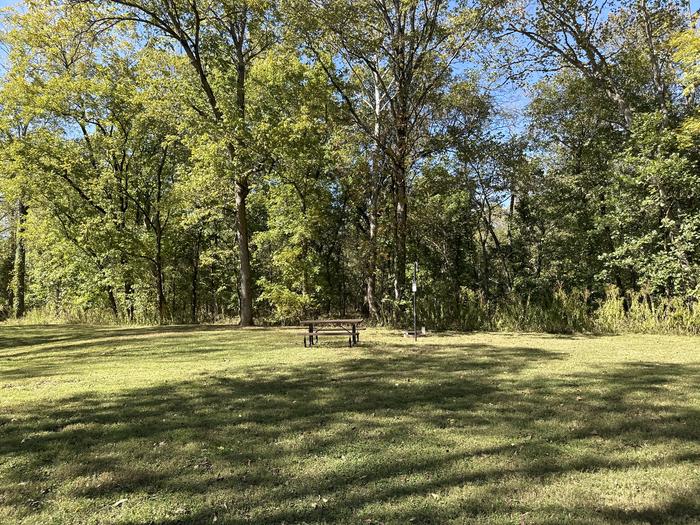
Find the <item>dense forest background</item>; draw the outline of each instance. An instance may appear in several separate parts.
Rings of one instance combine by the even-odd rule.
[[[700,76],[700,36],[688,4],[666,0],[27,0],[2,16],[5,70],[0,95],[0,317],[91,322],[189,322],[292,323],[306,316],[360,313],[379,323],[401,325],[410,311],[410,271],[419,262],[419,320],[431,328],[480,329],[700,331],[700,116],[697,93]]]

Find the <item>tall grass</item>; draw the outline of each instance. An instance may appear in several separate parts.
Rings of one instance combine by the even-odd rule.
[[[34,325],[55,325],[78,324],[103,325],[114,325],[121,324],[119,320],[115,318],[111,311],[104,309],[58,308],[46,306],[29,310],[22,319],[9,319],[5,322],[9,324]]]
[[[439,298],[429,298],[424,301],[418,313],[422,323],[437,329],[547,332],[552,333],[652,333],[675,334],[700,334],[700,305],[697,299],[657,297],[644,292],[629,292],[622,294],[614,287],[608,288],[603,298],[593,299],[589,290],[575,290],[567,291],[560,287],[547,294],[521,296],[512,294],[496,299],[487,299],[482,292],[468,289],[462,290],[457,304],[439,306]]]
[[[528,331],[558,333],[568,333],[588,331],[592,330],[592,322],[590,312],[588,291],[579,291],[567,292],[561,288],[557,288],[551,295],[533,301],[531,295],[523,299],[516,297],[510,297],[496,303],[495,312],[491,322],[493,328],[500,331]]]
[[[617,288],[609,287],[601,299],[593,299],[589,291],[557,288],[548,294],[522,296],[513,294],[497,299],[489,299],[480,291],[463,288],[456,299],[446,300],[438,296],[422,297],[418,303],[418,325],[437,330],[446,329],[468,331],[481,330],[562,333],[644,333],[700,335],[700,299],[656,296],[645,292],[628,292],[621,294]],[[13,324],[81,324],[104,325],[128,324],[122,319],[116,319],[110,311],[105,309],[59,309],[49,306],[30,310],[22,320],[7,320]],[[404,327],[412,326],[410,302],[406,301],[402,309],[405,318],[399,323]],[[157,324],[157,318],[135,318],[135,324]],[[210,322],[236,323],[237,319],[209,319]],[[265,324],[280,324],[280,319],[259,319]],[[391,312],[395,305],[383,304],[382,311]],[[393,321],[388,317],[379,324],[392,325]]]
[[[674,334],[700,334],[700,305],[697,298],[663,297],[657,297],[645,292],[628,292],[622,295],[616,287],[610,287],[606,292],[605,298],[595,312],[594,319],[594,326],[599,331],[609,333],[651,333]]]

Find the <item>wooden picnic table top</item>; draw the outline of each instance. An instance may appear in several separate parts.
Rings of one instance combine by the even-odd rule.
[[[363,322],[363,318],[359,318],[355,319],[325,319],[309,320],[305,320],[301,322],[304,325],[329,324],[358,324]]]

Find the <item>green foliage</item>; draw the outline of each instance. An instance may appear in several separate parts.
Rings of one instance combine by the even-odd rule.
[[[262,291],[259,296],[259,301],[264,301],[272,307],[272,314],[269,320],[274,323],[289,324],[298,324],[303,318],[307,317],[313,306],[313,299],[308,294],[298,293],[281,284],[270,283],[263,279],[258,284]]]
[[[31,0],[4,15],[7,68],[0,91],[0,318],[26,309],[43,318],[138,323],[170,323],[231,320],[291,323],[307,316],[361,315],[374,322],[405,327],[411,323],[410,270],[419,261],[418,323],[436,329],[540,330],[553,332],[630,330],[694,333],[700,288],[700,160],[697,31],[687,29],[682,5],[672,0],[651,3],[534,1],[530,7],[489,2],[325,2],[311,6],[295,0],[250,2],[137,0],[121,2]],[[516,105],[499,86],[515,90]],[[606,290],[627,290],[622,299]]]
[[[634,273],[640,286],[651,291],[693,297],[700,282],[700,180],[694,165],[696,157],[695,149],[681,147],[678,129],[663,126],[663,116],[658,113],[638,115],[629,140],[629,149],[618,163],[619,176],[614,178],[612,209],[608,220],[616,226],[622,238],[615,250],[605,256],[609,268],[619,267]],[[630,207],[629,202],[635,202],[638,206]]]

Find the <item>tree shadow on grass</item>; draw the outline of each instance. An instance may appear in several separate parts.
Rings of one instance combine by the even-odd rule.
[[[104,365],[111,359],[119,360],[129,357],[139,360],[146,358],[172,362],[178,359],[191,360],[194,351],[203,359],[212,354],[226,352],[234,348],[239,352],[258,353],[270,345],[268,329],[245,330],[245,335],[236,327],[216,326],[183,326],[128,328],[69,327],[0,327],[0,380],[17,380],[76,373],[76,366]],[[284,343],[276,341],[276,348]]]
[[[30,414],[0,417],[0,507],[11,508],[17,520],[48,521],[61,505],[78,502],[88,508],[86,517],[104,523],[204,523],[217,517],[218,523],[313,523],[326,522],[423,523],[512,521],[531,512],[535,523],[589,523],[690,522],[700,509],[692,486],[685,493],[670,482],[666,502],[630,508],[576,495],[591,477],[608,476],[621,481],[632,472],[687,468],[698,463],[699,413],[684,393],[698,387],[697,369],[689,366],[637,363],[566,376],[524,375],[529,370],[564,358],[563,354],[535,348],[499,348],[481,344],[428,346],[419,351],[369,344],[358,358],[293,366],[234,368],[192,380],[133,390],[118,396],[83,395],[35,406]],[[534,497],[533,488],[565,484],[578,476],[584,481],[555,498],[549,493]],[[646,447],[655,454],[638,453]],[[114,501],[128,500],[115,508]]]
[[[12,350],[28,346],[48,344],[54,344],[84,338],[86,334],[85,328],[69,327],[62,327],[47,325],[24,326],[24,325],[13,326],[9,325],[2,325],[0,328],[0,357],[6,357],[3,350],[8,349]]]
[[[95,327],[84,325],[5,325],[0,327],[0,349],[21,350],[25,347],[31,347],[51,344],[52,346],[65,347],[79,346],[88,342],[112,339],[119,340],[144,338],[149,336],[190,335],[205,332],[225,332],[235,331],[237,327],[225,325],[186,325],[131,327]],[[16,357],[12,352],[2,352],[0,357]],[[17,356],[26,354],[18,352]]]

